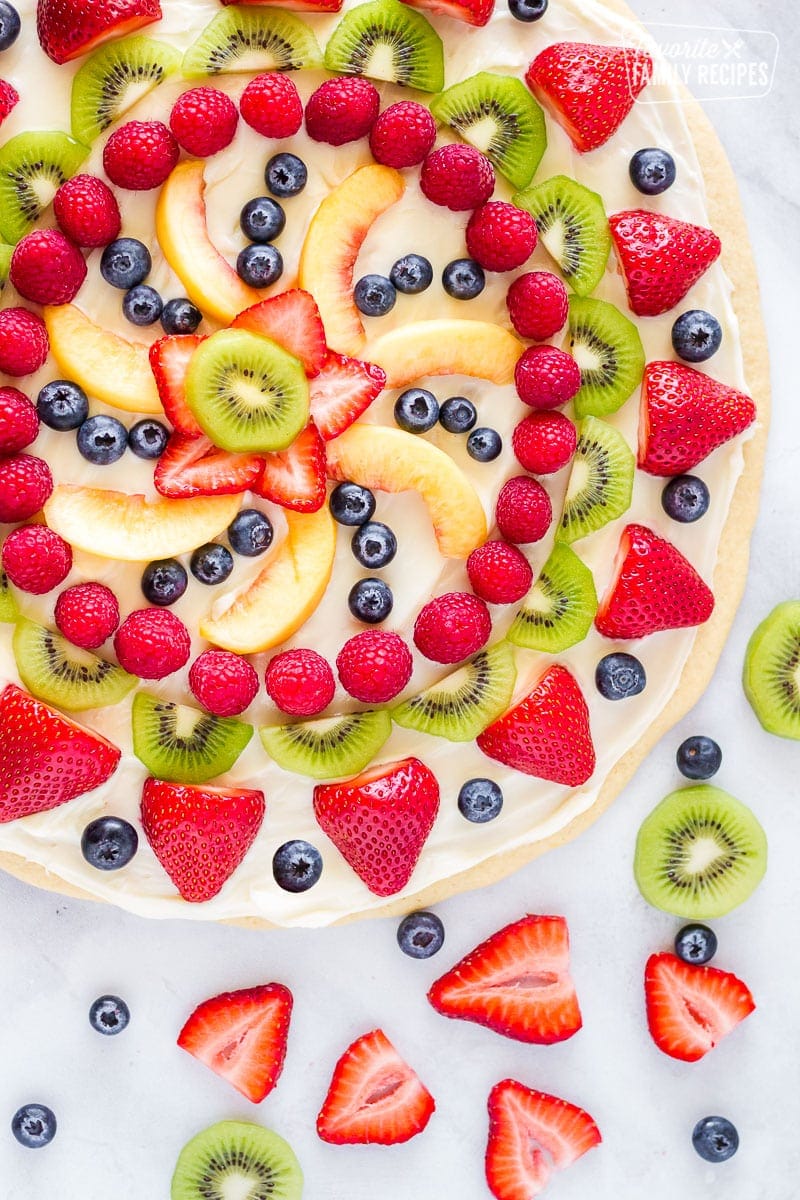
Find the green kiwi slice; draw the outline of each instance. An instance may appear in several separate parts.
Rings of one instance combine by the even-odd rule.
[[[71,102],[71,124],[74,137],[88,145],[140,100],[180,67],[182,55],[171,46],[145,36],[131,36],[102,46],[83,63],[73,79]]]
[[[88,148],[63,132],[23,132],[13,137],[0,148],[0,238],[7,243],[15,244],[28,232],[50,204],[59,186],[77,172],[88,153]]]
[[[8,280],[9,274],[10,263],[14,247],[0,242],[0,292],[1,294]]]
[[[280,70],[287,71],[319,67],[323,63],[320,48],[312,29],[302,19],[287,11],[231,6],[217,14],[188,48],[182,62],[182,72],[187,78],[225,73],[243,73]]]
[[[304,370],[299,361],[269,339],[243,330],[230,329],[217,332],[203,341],[192,356],[186,379],[186,393],[188,405],[205,433],[220,447],[232,453],[284,450],[307,425],[309,412],[309,390]]]
[[[287,725],[262,727],[259,732],[264,749],[283,770],[317,779],[329,779],[359,774],[372,760],[391,734],[391,718],[386,710],[379,709]]]
[[[443,42],[430,23],[423,15],[397,0],[371,0],[348,11],[333,31],[325,49],[325,68],[330,71],[352,75],[361,75],[429,92],[440,92],[444,85]]]
[[[601,528],[624,513],[630,507],[635,469],[635,457],[626,440],[618,430],[595,417],[587,417],[578,424],[578,439],[557,536],[560,541],[571,543]]]
[[[0,622],[7,623],[15,623],[19,615],[19,607],[12,587],[4,570],[0,569]]]
[[[431,102],[431,110],[436,119],[452,127],[460,137],[484,153],[515,188],[525,188],[532,178],[547,146],[546,126],[543,110],[520,80],[510,76],[481,72],[444,91]]]
[[[230,770],[250,740],[253,731],[251,726],[235,719],[218,717],[188,706],[179,705],[141,691],[135,696],[132,707],[133,752],[153,775],[164,780],[191,784],[204,782]]]
[[[392,711],[392,719],[401,726],[457,742],[472,741],[490,724],[509,708],[516,678],[516,669],[513,649],[505,642],[499,642],[474,656],[468,663],[419,694],[402,703]]]
[[[560,652],[582,641],[589,632],[597,609],[598,599],[591,571],[567,544],[556,543],[537,580],[518,612],[506,636],[509,641],[523,648],[549,653]]]
[[[13,650],[20,678],[27,689],[38,698],[71,712],[108,706],[118,703],[137,685],[138,679],[121,668],[75,646],[61,635],[25,618],[17,620],[13,636]]]
[[[276,1133],[254,1123],[238,1121],[222,1121],[200,1132],[185,1145],[179,1156],[171,1183],[170,1200],[300,1200],[303,1188],[303,1174],[296,1156],[287,1142]]]
[[[570,301],[566,349],[575,357],[581,372],[581,387],[575,398],[575,412],[578,417],[606,415],[617,411],[641,383],[645,362],[645,354],[637,327],[613,305],[598,299],[574,297]]]
[[[659,803],[642,824],[637,837],[634,864],[636,882],[644,898],[655,907],[683,918],[706,919],[722,916],[746,900],[758,885],[766,870],[767,844],[764,831],[751,809],[727,793],[708,784],[676,790]]]
[[[766,731],[782,737],[800,740],[800,601],[787,601],[777,605],[751,635],[746,651],[743,679],[745,693],[757,717]]]
[[[604,275],[611,247],[611,236],[602,198],[596,193],[566,176],[560,174],[515,194],[512,201],[515,205],[530,212],[536,223],[540,240],[559,268],[566,281],[577,295],[584,296],[592,292]]]

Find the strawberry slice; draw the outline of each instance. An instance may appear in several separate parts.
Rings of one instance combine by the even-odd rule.
[[[632,524],[623,529],[616,558],[613,581],[598,608],[595,624],[600,633],[609,638],[622,639],[640,638],[659,631],[699,625],[709,618],[714,606],[714,594],[692,566],[672,544],[642,525]]]
[[[587,705],[577,682],[567,669],[553,664],[543,673],[530,693],[515,707],[485,729],[477,738],[477,745],[487,756],[524,773],[571,787],[585,783],[594,772],[595,754],[591,735]]]
[[[163,496],[171,498],[186,498],[195,496],[233,494],[244,492],[255,485],[264,468],[264,458],[254,455],[232,453],[218,449],[211,440],[203,436],[195,437],[175,432],[171,435],[166,448],[155,467],[154,482],[157,491]]]
[[[637,97],[649,81],[652,73],[652,60],[646,52],[628,47],[564,42],[550,45],[534,59],[526,74],[526,82],[538,99],[564,128],[578,151],[584,153],[601,147],[616,131],[630,112]]]
[[[753,997],[744,983],[733,974],[712,967],[687,964],[671,953],[659,953],[649,957],[645,971],[645,993],[648,1027],[656,1044],[666,1055],[685,1061],[698,1061],[756,1008]]]
[[[143,787],[141,817],[145,835],[160,863],[184,899],[193,903],[205,902],[215,896],[241,863],[257,834],[265,813],[265,801],[262,791],[243,788],[232,789],[184,785],[148,778]]]
[[[275,1086],[283,1068],[293,1001],[291,992],[281,984],[271,983],[218,995],[200,1004],[188,1018],[177,1039],[178,1045],[228,1082],[253,1103],[260,1103]]]
[[[494,1200],[531,1200],[541,1192],[554,1170],[564,1169],[602,1141],[601,1134],[592,1117],[582,1109],[560,1098],[528,1088],[512,1078],[496,1084],[488,1097],[489,1135],[485,1159],[486,1179]]]
[[[286,508],[301,512],[316,512],[323,506],[327,498],[326,477],[326,457],[325,444],[312,421],[286,451],[265,454],[263,462],[263,473],[258,483],[252,486],[256,494]]]
[[[259,5],[273,7],[277,6],[283,9],[290,9],[294,11],[309,12],[338,12],[342,7],[344,0],[222,0],[222,5],[229,5],[233,4],[249,6]]]
[[[473,26],[481,27],[487,24],[494,10],[494,0],[403,0],[414,8],[430,11],[438,15],[444,15],[461,21]]]
[[[331,352],[327,356],[318,376],[310,382],[309,389],[310,413],[324,441],[335,439],[359,418],[384,388],[387,376],[380,366]]]
[[[435,1101],[412,1069],[402,1058],[382,1030],[378,1029],[364,1035],[351,1044],[336,1064],[329,1090],[317,1119],[317,1132],[322,1140],[335,1144],[372,1144],[391,1145],[407,1141],[425,1128],[435,1108]]]
[[[13,684],[8,684],[0,695],[0,824],[54,808],[98,787],[115,772],[121,756],[120,750],[105,739],[62,715]]]
[[[19,101],[19,95],[15,88],[9,83],[4,80],[0,79],[0,126]]]
[[[320,826],[371,892],[379,896],[393,895],[403,889],[409,881],[438,811],[439,803],[439,785],[433,773],[417,758],[407,759],[372,767],[358,777],[338,783],[319,785],[314,788],[314,814]]]
[[[301,362],[309,379],[318,375],[325,361],[327,350],[324,330],[318,307],[312,296],[302,289],[292,289],[260,302],[238,314],[232,323],[232,328],[240,328],[269,338],[276,342]]]
[[[57,64],[64,63],[88,52],[108,40],[123,36],[161,19],[162,13],[158,0],[38,0],[37,13],[37,30],[42,50]]]
[[[447,1017],[472,1021],[485,1026],[504,1036],[528,1043],[548,1044],[565,1040],[581,1029],[582,1019],[575,990],[569,971],[569,936],[564,917],[528,915],[498,931],[470,952],[448,972],[433,984],[428,994],[429,1001],[438,1012]]]
[[[747,429],[756,418],[755,404],[749,396],[723,384],[690,367],[670,361],[657,361],[646,365],[643,379],[639,429],[638,464],[642,470],[656,476],[670,476],[685,473],[704,459],[715,449]]]
[[[619,212],[608,219],[619,262],[624,276],[630,307],[638,316],[655,316],[665,313],[681,301],[721,253],[720,239],[709,229],[674,219],[663,214],[642,210]]]
[[[186,401],[185,383],[190,361],[195,349],[206,339],[199,335],[171,335],[159,339],[150,347],[149,358],[161,402],[167,417],[177,432],[190,436],[203,436],[204,432],[196,420]]]

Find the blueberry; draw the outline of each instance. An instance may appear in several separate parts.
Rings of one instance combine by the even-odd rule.
[[[200,582],[210,586],[222,583],[229,577],[233,569],[234,563],[233,557],[227,548],[219,543],[211,542],[196,549],[192,554],[190,561],[190,569],[195,578]]]
[[[269,197],[257,197],[247,202],[240,213],[240,227],[245,236],[253,242],[262,243],[269,243],[282,232],[286,223],[285,211],[277,201]]]
[[[166,302],[161,313],[161,323],[165,333],[169,335],[183,335],[194,334],[202,320],[202,313],[188,298],[175,298]]]
[[[722,751],[718,744],[712,739],[706,736],[697,735],[685,739],[680,745],[676,753],[676,761],[679,770],[684,777],[693,780],[706,780],[714,776],[719,770],[722,759]]]
[[[272,867],[274,879],[283,890],[293,893],[305,892],[317,883],[321,875],[323,867],[322,855],[316,847],[304,840],[292,840],[281,845],[273,856]]]
[[[284,151],[274,156],[268,161],[265,172],[265,182],[271,194],[282,198],[295,196],[302,191],[306,184],[308,176],[307,168],[303,161],[295,155]]]
[[[37,403],[37,411],[42,423],[57,431],[66,431],[76,429],[87,419],[89,412],[89,403],[86,393],[75,383],[65,380],[54,380],[44,386],[38,394]]]
[[[169,437],[169,431],[163,423],[153,418],[144,418],[132,426],[128,434],[128,446],[137,457],[148,460],[157,459],[164,453]]]
[[[352,615],[362,622],[368,624],[378,624],[387,618],[392,610],[393,604],[393,596],[391,590],[383,580],[376,578],[366,578],[357,582],[351,589],[348,596],[348,604]]]
[[[281,254],[274,246],[267,244],[254,244],[246,247],[240,252],[237,258],[236,270],[241,279],[249,286],[258,289],[267,288],[277,281],[283,273],[283,260]]]
[[[662,492],[662,508],[672,519],[682,523],[691,523],[703,517],[708,509],[710,501],[709,489],[701,478],[690,475],[682,475],[669,480]]]
[[[396,290],[404,294],[419,294],[428,288],[432,282],[433,276],[433,269],[429,260],[420,255],[412,253],[402,257],[395,262],[391,269],[389,278]]]
[[[497,458],[502,450],[502,440],[499,433],[495,430],[487,427],[478,427],[471,432],[467,440],[467,452],[475,460],[479,462],[490,462]]]
[[[122,306],[124,315],[129,322],[136,326],[145,327],[154,324],[161,316],[163,309],[163,302],[158,292],[147,284],[139,284],[129,290],[125,295]]]
[[[95,1000],[89,1009],[89,1020],[92,1027],[99,1033],[106,1036],[114,1036],[124,1031],[130,1020],[130,1011],[127,1005],[121,998],[111,995],[104,995]]]
[[[520,21],[528,23],[536,21],[542,17],[546,11],[548,6],[548,0],[508,0],[509,11],[514,18]]]
[[[603,697],[611,701],[621,700],[637,695],[643,691],[646,685],[646,674],[642,663],[633,655],[621,651],[605,655],[597,664],[595,674],[595,682],[598,690]]]
[[[56,1135],[57,1127],[56,1117],[50,1108],[40,1104],[32,1103],[24,1106],[15,1113],[11,1123],[12,1132],[17,1141],[24,1147],[32,1149],[42,1148],[50,1143]]]
[[[340,524],[348,526],[359,526],[370,520],[375,511],[376,503],[374,494],[368,489],[352,482],[342,482],[332,491],[329,501],[330,512],[334,519]]]
[[[394,406],[394,419],[398,426],[405,431],[416,434],[428,431],[437,423],[439,416],[439,405],[434,395],[428,390],[414,387],[403,391],[397,399]]]
[[[676,168],[674,160],[667,151],[657,148],[645,148],[636,152],[630,160],[629,171],[631,182],[641,192],[647,195],[659,195],[672,186],[676,177]]]
[[[103,414],[97,414],[84,421],[77,432],[77,447],[83,457],[95,465],[105,466],[118,461],[124,453],[127,446],[128,430],[118,419]]]
[[[473,778],[463,784],[458,795],[458,808],[462,815],[471,823],[484,823],[495,819],[499,814],[503,805],[503,794],[501,788],[495,781],[485,778]]]
[[[125,820],[112,816],[106,816],[95,819],[86,826],[81,837],[81,849],[84,859],[97,870],[107,871],[117,870],[125,866],[132,860],[138,849],[138,835],[135,828]]]
[[[692,1143],[698,1155],[706,1161],[716,1163],[725,1161],[735,1154],[739,1145],[739,1135],[734,1125],[726,1118],[719,1116],[707,1116],[698,1121],[692,1132]]]
[[[394,559],[397,549],[397,540],[392,530],[383,523],[368,521],[358,528],[352,538],[351,545],[354,556],[363,566],[371,570],[381,569]]]
[[[356,282],[353,294],[354,301],[357,307],[364,315],[372,317],[380,317],[387,313],[394,307],[396,300],[396,291],[389,279],[378,274],[367,274]]]
[[[671,335],[674,352],[683,360],[692,363],[699,363],[710,359],[718,350],[722,341],[722,327],[716,317],[704,310],[697,309],[686,311],[677,318],[672,327]]]
[[[445,430],[455,434],[466,433],[475,426],[477,419],[477,411],[475,405],[465,397],[453,396],[444,401],[440,408],[439,421]]]
[[[230,545],[236,553],[249,557],[255,557],[265,552],[273,541],[273,527],[269,519],[258,509],[242,509],[229,526],[227,532]]]
[[[14,43],[20,31],[21,21],[17,10],[5,0],[0,0],[0,51],[5,51]]]
[[[481,265],[472,259],[464,258],[455,260],[447,264],[442,273],[442,282],[444,289],[452,298],[465,301],[475,298],[485,289],[485,275]]]
[[[698,923],[685,925],[677,934],[674,941],[675,954],[685,962],[690,964],[703,965],[709,962],[715,954],[717,949],[717,939],[712,929],[705,925]]]
[[[410,913],[403,918],[397,929],[397,939],[400,949],[407,955],[416,959],[426,959],[432,957],[441,949],[445,938],[444,927],[440,918],[433,913],[424,911]]]
[[[150,252],[142,242],[131,238],[121,238],[109,244],[104,250],[101,259],[100,268],[103,278],[112,286],[126,291],[143,282],[151,270],[152,262]]]
[[[159,607],[166,607],[175,603],[185,593],[188,582],[187,572],[180,562],[175,559],[161,559],[149,563],[142,574],[141,583],[141,590],[148,602]]]

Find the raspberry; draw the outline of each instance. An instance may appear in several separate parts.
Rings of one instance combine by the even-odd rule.
[[[425,196],[432,202],[456,211],[475,209],[488,201],[494,189],[495,177],[493,168],[489,160],[476,149],[468,145],[451,143],[434,150],[426,158],[421,169],[420,186]]]
[[[148,190],[161,186],[170,174],[179,159],[179,147],[170,130],[160,121],[131,121],[124,124],[109,137],[103,152],[103,166],[110,180],[119,187],[134,191]]]
[[[0,125],[19,101],[19,95],[15,88],[6,81],[0,79]]]
[[[466,243],[469,254],[486,270],[501,272],[512,270],[522,265],[529,258],[536,246],[538,237],[535,223],[530,214],[504,201],[492,201],[477,209],[470,218],[466,230]]]
[[[113,634],[119,625],[120,613],[117,598],[109,588],[97,582],[87,582],[67,588],[58,597],[55,608],[55,624],[65,638],[77,646],[89,650],[97,648]]]
[[[412,655],[403,639],[394,633],[375,630],[368,630],[354,636],[345,643],[336,659],[336,665],[340,681],[349,694],[361,702],[382,704],[390,701],[402,691],[411,677],[413,666]]]
[[[228,146],[235,136],[239,115],[235,104],[226,93],[212,87],[202,86],[185,91],[176,101],[170,114],[170,128],[180,146],[191,155],[202,158],[212,156]]]
[[[49,498],[53,489],[53,481],[50,469],[44,459],[23,453],[11,457],[0,459],[0,522],[11,524],[27,520],[40,510]]]
[[[15,586],[30,594],[41,595],[50,591],[61,583],[70,572],[72,565],[72,551],[70,545],[56,533],[43,525],[20,526],[9,534],[2,546],[2,565],[8,577]]]
[[[23,297],[36,303],[47,305],[59,305],[71,302],[75,297],[87,273],[86,263],[79,249],[58,230],[41,229],[24,236],[17,244],[12,255],[9,274],[12,283]]]
[[[489,639],[492,629],[491,617],[484,601],[471,593],[461,592],[451,592],[434,599],[424,606],[417,618],[414,629],[414,643],[423,655],[436,662],[451,664],[458,662],[480,650]]]
[[[526,558],[517,547],[500,540],[491,540],[476,548],[468,557],[466,566],[472,588],[481,599],[489,603],[502,604],[514,603],[522,599],[530,588],[533,578],[532,568]]]
[[[255,670],[247,660],[236,654],[226,650],[210,649],[200,654],[191,667],[189,673],[189,686],[196,699],[213,715],[224,717],[236,716],[244,711],[254,699],[259,689],[259,679]]]
[[[0,371],[16,378],[34,373],[45,363],[49,352],[49,341],[46,328],[42,319],[31,311],[20,307],[12,307],[0,311]]]
[[[293,136],[300,128],[303,118],[303,105],[296,86],[288,76],[276,72],[257,75],[245,88],[240,101],[240,111],[245,122],[257,132],[268,138],[282,139]]]
[[[520,464],[524,469],[538,475],[551,474],[563,468],[571,459],[575,452],[577,441],[577,431],[572,421],[559,412],[536,412],[524,418],[516,427],[512,436],[512,449]]]
[[[39,420],[36,408],[22,392],[12,387],[0,387],[0,455],[12,455],[18,453],[36,439],[39,428]]]
[[[311,96],[307,102],[305,116],[307,132],[312,139],[338,146],[358,139],[368,134],[378,116],[380,101],[378,93],[372,83],[362,77],[345,77],[326,80]]]
[[[566,352],[551,346],[527,348],[517,362],[515,369],[515,384],[520,400],[536,409],[547,410],[562,406],[576,395],[581,385],[581,374],[577,362]]]
[[[53,203],[55,217],[63,232],[77,245],[89,248],[105,246],[117,238],[121,229],[121,216],[116,198],[106,183],[97,177],[87,174],[82,174],[74,177],[61,185],[56,193]]]
[[[552,505],[548,494],[539,482],[526,476],[516,476],[507,481],[501,489],[497,502],[495,515],[496,523],[501,534],[507,541],[515,544],[537,542],[546,534],[552,519]]]
[[[267,667],[265,681],[267,693],[276,705],[285,713],[296,716],[314,716],[329,705],[335,692],[335,681],[331,667],[321,655],[310,649],[300,648],[282,652],[271,660]]]
[[[515,330],[521,337],[543,341],[553,336],[564,327],[568,314],[568,294],[562,281],[551,272],[537,271],[524,274],[512,283],[507,293],[506,302],[511,322]]]
[[[189,634],[185,626],[173,613],[161,608],[147,608],[133,611],[118,629],[114,639],[114,646],[120,665],[128,672],[147,679],[161,679],[183,667],[189,659],[191,647]]]
[[[429,110],[421,104],[411,101],[402,101],[391,105],[379,115],[370,133],[370,149],[375,160],[379,163],[396,168],[404,168],[419,165],[430,151],[436,138],[436,124]]]

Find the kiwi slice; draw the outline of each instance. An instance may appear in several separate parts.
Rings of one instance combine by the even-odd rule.
[[[743,679],[745,693],[757,717],[766,731],[783,737],[800,740],[800,601],[786,601],[775,607],[753,633],[748,644],[745,659]]]
[[[27,689],[38,698],[72,712],[112,705],[122,700],[138,684],[138,679],[121,668],[75,646],[61,635],[25,618],[17,620],[13,636],[13,650],[20,678]]]
[[[133,752],[153,775],[164,780],[185,783],[201,783],[229,771],[252,737],[252,726],[231,718],[217,717],[197,709],[166,701],[149,693],[141,692],[135,696],[132,707]]]
[[[0,292],[1,294],[8,280],[9,274],[10,263],[14,247],[6,244],[0,243]]]
[[[581,387],[575,398],[575,412],[578,417],[606,415],[617,411],[641,383],[645,362],[645,354],[637,327],[613,305],[598,299],[573,297],[570,301],[567,350],[575,357],[581,372]]]
[[[307,378],[300,362],[268,338],[238,329],[218,331],[203,341],[191,357],[186,380],[186,394],[188,405],[205,433],[220,447],[232,453],[284,450],[307,425],[309,413],[309,392]]]
[[[555,176],[514,195],[513,204],[531,213],[535,220],[540,240],[559,268],[566,281],[577,295],[584,296],[592,292],[604,274],[611,246],[611,237],[602,197],[566,176]]]
[[[548,144],[543,110],[520,80],[513,77],[486,72],[481,72],[443,92],[431,102],[431,110],[436,118],[452,127],[463,139],[484,153],[515,188],[524,188],[530,182]]]
[[[560,652],[580,642],[587,636],[596,612],[598,601],[592,573],[570,547],[562,543],[556,543],[537,580],[517,614],[506,636],[509,641],[523,648],[550,653]]]
[[[359,774],[372,760],[391,734],[391,718],[386,710],[376,709],[340,716],[287,725],[262,727],[259,732],[264,748],[279,766],[285,770],[323,780]]]
[[[392,718],[398,725],[458,742],[473,741],[483,730],[509,708],[516,678],[516,669],[513,650],[507,642],[499,642],[474,656],[468,663],[419,694],[402,703],[392,711]]]
[[[88,153],[86,146],[61,132],[25,132],[14,136],[0,148],[0,239],[14,245],[29,231],[50,204],[59,186],[77,172]]]
[[[19,608],[15,594],[4,570],[0,569],[0,622],[7,623],[15,623],[19,615]]]
[[[298,1160],[288,1143],[275,1132],[250,1122],[222,1121],[200,1132],[185,1145],[179,1156],[171,1184],[170,1200],[300,1200],[303,1188],[303,1176]]]
[[[371,0],[348,11],[333,31],[325,49],[325,66],[327,70],[350,75],[361,75],[429,92],[440,92],[444,85],[443,42],[428,20],[399,0]]]
[[[623,514],[630,507],[635,469],[635,457],[626,440],[618,430],[595,417],[587,417],[578,424],[578,439],[557,536],[560,541],[571,543],[595,531]]]
[[[231,6],[217,14],[188,48],[181,63],[184,76],[192,77],[230,73],[243,73],[280,70],[287,71],[318,67],[323,63],[320,48],[312,29],[302,19],[287,11]]]
[[[179,68],[182,56],[173,47],[145,36],[131,36],[102,46],[83,63],[73,79],[71,102],[71,121],[74,138],[88,144],[109,127],[143,97]]]
[[[766,871],[767,845],[764,830],[751,810],[737,799],[715,786],[701,785],[675,791],[658,804],[642,824],[637,837],[634,864],[636,882],[644,898],[655,907],[683,918],[704,919],[722,916],[746,900],[758,884]]]

